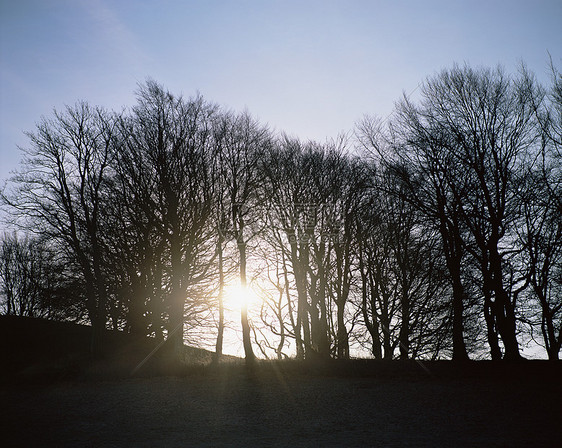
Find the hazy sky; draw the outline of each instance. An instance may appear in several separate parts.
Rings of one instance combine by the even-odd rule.
[[[151,76],[173,92],[189,96],[199,91],[208,99],[237,110],[245,108],[271,127],[305,139],[323,140],[351,128],[364,113],[387,116],[403,91],[410,92],[426,77],[456,62],[490,66],[500,63],[510,72],[515,72],[521,59],[540,77],[546,79],[549,51],[557,66],[561,67],[562,33],[562,0],[462,1],[391,1],[223,0],[151,1],[129,0],[0,0],[0,179],[6,179],[21,159],[16,145],[27,145],[23,131],[32,129],[41,116],[81,99],[115,109],[133,105],[136,84]]]

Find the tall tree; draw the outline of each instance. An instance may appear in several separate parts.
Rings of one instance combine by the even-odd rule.
[[[129,143],[144,153],[155,177],[154,203],[159,221],[159,229],[166,245],[160,256],[166,257],[163,276],[166,280],[164,287],[166,293],[165,306],[168,316],[168,338],[174,347],[177,359],[182,360],[185,317],[195,313],[203,305],[192,288],[205,278],[210,265],[208,258],[214,252],[210,242],[209,220],[212,212],[213,188],[209,159],[212,145],[211,119],[216,110],[215,106],[206,103],[200,96],[187,100],[173,95],[153,81],[147,81],[137,91],[138,103],[133,109],[133,123],[128,136]]]
[[[221,137],[218,141],[216,157],[218,161],[219,209],[219,214],[224,228],[219,231],[219,237],[226,233],[235,240],[237,248],[240,286],[244,292],[248,289],[247,277],[248,245],[257,234],[256,224],[259,205],[259,190],[261,183],[261,174],[259,170],[261,155],[267,148],[270,138],[268,129],[260,124],[247,113],[237,114],[225,113],[219,123]],[[255,358],[251,343],[251,329],[248,317],[248,305],[246,301],[241,307],[241,321],[244,351],[246,362],[252,363]]]
[[[135,134],[139,129],[139,124],[132,115],[122,115],[119,124],[119,129],[123,143],[121,150],[115,155],[115,174],[111,180],[112,199],[108,209],[110,231],[106,237],[111,250],[113,270],[116,276],[115,280],[126,312],[126,330],[132,334],[143,336],[154,335],[159,341],[163,339],[163,328],[162,277],[164,250],[166,243],[166,237],[163,231],[161,216],[158,212],[158,189],[156,168],[145,146],[137,144]]]
[[[116,146],[114,117],[100,108],[94,108],[82,102],[61,112],[54,111],[54,118],[45,118],[38,124],[35,133],[27,133],[31,146],[23,150],[25,155],[21,171],[11,179],[14,187],[7,199],[21,225],[26,226],[45,237],[59,243],[70,250],[86,285],[86,308],[93,327],[92,338],[92,352],[99,353],[99,334],[106,326],[108,289],[105,268],[106,251],[103,242],[103,215],[108,199],[106,187]]]
[[[562,282],[558,278],[562,272],[562,221],[558,212],[556,201],[547,193],[551,190],[544,183],[549,181],[543,177],[541,172],[528,172],[521,184],[526,188],[521,188],[521,222],[518,242],[522,248],[523,270],[531,289],[531,295],[538,303],[541,311],[540,322],[540,327],[544,343],[549,359],[555,360],[559,359],[559,353],[562,346]]]
[[[82,289],[64,262],[56,248],[50,247],[38,237],[32,238],[27,237],[23,238],[15,234],[4,234],[0,242],[0,305],[4,314],[60,320],[70,319],[78,320],[83,318],[84,306],[81,302],[83,295]]]
[[[442,251],[445,257],[452,294],[451,307],[453,318],[452,332],[453,350],[453,360],[464,360],[468,358],[464,337],[464,308],[467,298],[462,279],[462,266],[466,258],[465,237],[458,209],[459,206],[447,182],[448,173],[455,168],[453,161],[447,154],[438,138],[421,118],[417,111],[410,102],[404,101],[398,104],[396,115],[391,123],[391,132],[386,136],[379,120],[371,117],[364,118],[359,124],[357,130],[360,145],[367,154],[375,158],[383,170],[387,172],[386,176],[395,177],[400,182],[400,190],[391,189],[379,182],[380,197],[377,201],[384,202],[387,196],[394,196],[398,193],[398,200],[421,217],[430,232],[434,231],[440,235]]]
[[[514,223],[515,201],[514,173],[521,169],[536,139],[531,98],[522,92],[519,80],[510,80],[502,70],[475,69],[456,66],[428,80],[421,88],[422,101],[418,108],[405,98],[403,105],[410,116],[415,116],[415,126],[408,127],[413,134],[428,140],[446,154],[443,162],[451,160],[450,170],[444,173],[447,187],[457,205],[455,209],[470,235],[470,243],[464,246],[478,262],[481,270],[483,291],[486,298],[485,306],[490,332],[495,325],[501,336],[505,350],[505,357],[511,359],[520,358],[516,333],[516,295],[511,297],[504,269],[505,247]],[[497,346],[491,341],[492,355],[496,357]]]

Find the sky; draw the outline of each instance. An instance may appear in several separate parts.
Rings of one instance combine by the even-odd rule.
[[[188,0],[184,1],[100,0],[0,0],[0,185],[18,165],[20,154],[18,147],[28,145],[24,131],[32,131],[41,117],[81,100],[115,110],[134,105],[136,86],[151,77],[174,93],[190,96],[200,92],[205,98],[229,108],[248,111],[275,130],[302,138],[323,141],[351,129],[364,114],[387,117],[402,93],[415,94],[420,81],[456,63],[483,66],[502,65],[513,74],[522,60],[541,79],[548,80],[549,52],[556,66],[562,67],[562,0],[463,1],[301,0]]]

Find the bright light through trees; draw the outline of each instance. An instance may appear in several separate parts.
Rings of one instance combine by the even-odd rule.
[[[234,113],[204,99],[175,96],[150,79],[138,89],[136,106],[119,114],[80,103],[41,121],[30,137],[22,168],[0,194],[3,203],[20,231],[36,234],[38,243],[46,244],[68,268],[59,281],[41,270],[29,270],[24,248],[17,252],[4,237],[5,261],[0,281],[0,305],[8,313],[34,313],[48,304],[34,300],[33,309],[20,311],[54,284],[77,285],[66,319],[79,312],[95,327],[92,348],[107,327],[144,337],[171,338],[177,362],[182,360],[184,344],[215,347],[215,361],[220,361],[223,343],[240,342],[248,364],[258,357],[312,359],[347,358],[368,350],[377,359],[461,359],[485,357],[519,359],[523,338],[541,334],[549,358],[557,360],[562,344],[562,231],[560,225],[560,102],[558,72],[554,67],[551,94],[527,73],[511,77],[503,71],[456,66],[431,78],[420,89],[420,101],[404,98],[388,122],[367,118],[357,125],[356,132],[325,143],[305,142],[273,131],[247,113]]]
[[[226,285],[224,293],[224,304],[226,309],[232,311],[240,311],[243,306],[245,306],[251,309],[259,307],[262,301],[260,297],[252,287],[247,287],[245,288],[238,284],[234,284],[232,285]]]

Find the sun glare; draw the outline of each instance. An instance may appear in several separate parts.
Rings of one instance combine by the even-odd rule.
[[[251,287],[244,288],[239,285],[230,285],[225,288],[224,295],[224,301],[225,307],[234,310],[240,310],[245,304],[249,307],[259,302],[260,301],[259,297]]]

